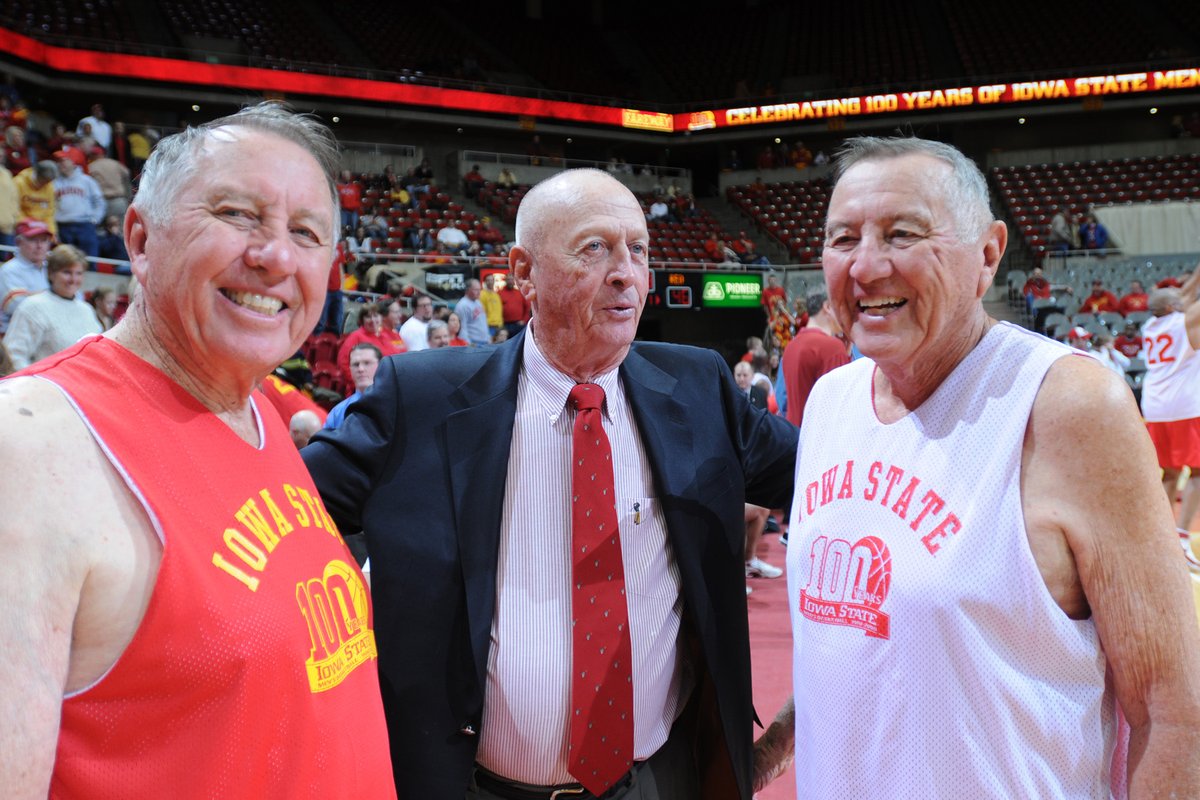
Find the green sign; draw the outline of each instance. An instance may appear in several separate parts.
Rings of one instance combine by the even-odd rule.
[[[759,306],[762,289],[762,280],[759,274],[707,274],[703,276],[702,305],[708,308],[751,308]]]

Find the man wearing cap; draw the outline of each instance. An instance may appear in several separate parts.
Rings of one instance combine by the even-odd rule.
[[[0,336],[6,332],[14,310],[30,294],[47,290],[49,285],[44,266],[53,239],[48,225],[40,221],[27,218],[17,223],[16,230],[17,255],[0,267]]]
[[[70,151],[61,150],[54,153],[54,157],[59,167],[60,176],[55,182],[56,221],[61,242],[78,246],[89,258],[98,255],[98,242],[96,227],[104,218],[105,208],[104,196],[96,180],[82,171]]]

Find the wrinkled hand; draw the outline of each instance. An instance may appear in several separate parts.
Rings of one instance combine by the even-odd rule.
[[[766,731],[754,742],[753,762],[753,791],[757,792],[764,788],[789,768],[794,759],[794,736],[795,728],[793,699],[789,698]]]

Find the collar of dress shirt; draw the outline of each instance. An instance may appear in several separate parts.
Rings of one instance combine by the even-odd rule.
[[[538,405],[545,413],[548,424],[554,425],[566,408],[569,393],[576,383],[574,379],[563,373],[551,364],[538,347],[533,322],[528,327],[523,346],[523,369]],[[618,367],[596,377],[593,381],[605,391],[605,402],[602,410],[608,421],[612,421],[610,401],[620,389]]]

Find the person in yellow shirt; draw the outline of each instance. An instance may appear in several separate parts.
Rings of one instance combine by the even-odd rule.
[[[480,301],[484,308],[490,336],[494,337],[499,329],[504,325],[502,306],[499,296],[495,290],[495,273],[485,276],[483,283],[483,287],[480,293]]]
[[[12,173],[6,168],[0,165],[0,244],[11,245],[15,244],[15,238],[14,234],[16,223],[20,217],[19,212],[19,197]]]
[[[57,166],[52,161],[43,161],[18,173],[13,179],[17,189],[19,206],[19,217],[30,218],[45,223],[53,236],[57,237],[57,227],[55,221],[56,210],[54,180],[59,174]]]

